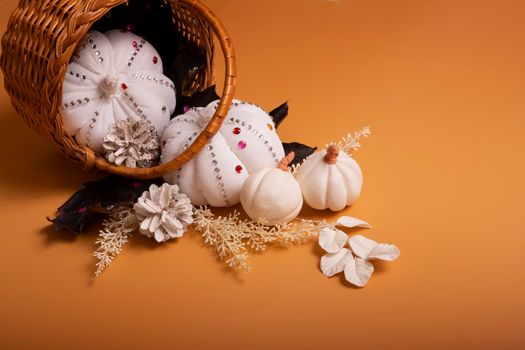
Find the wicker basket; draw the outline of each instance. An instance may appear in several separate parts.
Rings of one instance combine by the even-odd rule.
[[[220,104],[212,120],[188,150],[170,162],[150,168],[130,168],[113,165],[87,147],[78,145],[74,139],[64,131],[61,112],[63,80],[71,57],[78,43],[90,29],[91,25],[114,7],[126,2],[125,0],[20,0],[18,7],[12,14],[2,41],[2,53],[0,63],[4,73],[5,87],[11,97],[13,106],[30,127],[54,141],[65,156],[88,170],[95,168],[126,177],[137,178],[154,178],[178,169],[200,151],[218,131],[227,113],[233,97],[236,79],[235,72],[235,57],[231,40],[220,21],[207,7],[197,0],[165,0],[172,8],[174,25],[183,36],[206,51],[208,60],[207,71],[196,78],[192,85],[194,91],[202,90],[211,84],[214,34],[218,37],[225,60],[225,81]]]

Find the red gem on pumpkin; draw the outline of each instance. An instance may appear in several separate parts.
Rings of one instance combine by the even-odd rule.
[[[122,82],[121,87],[124,91],[125,90],[128,88],[127,84],[123,83]]]
[[[133,48],[135,48],[135,50],[138,46],[138,45],[137,41],[133,41],[132,44]]]
[[[245,141],[241,140],[242,141],[239,141],[238,145],[237,145],[239,149],[243,150],[244,149],[247,147],[247,143]]]
[[[158,63],[158,57],[154,56],[156,57],[153,57],[153,63],[156,64]]]
[[[240,173],[238,174],[242,173],[243,169],[243,167],[239,165],[238,164],[235,169],[237,173]]]
[[[241,129],[238,127],[237,127],[233,129],[233,133],[236,135],[239,135],[241,133]]]

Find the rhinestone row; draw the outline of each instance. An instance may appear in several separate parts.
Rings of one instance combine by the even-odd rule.
[[[79,79],[86,80],[87,78],[87,76],[83,74],[72,72],[74,71],[69,71],[69,75],[75,77]]]
[[[236,102],[232,102],[229,108],[236,107],[243,105],[253,106],[258,108],[262,110],[263,108],[260,106],[256,104],[243,101],[240,101]],[[219,105],[220,102],[219,101],[215,103],[214,108],[217,109]]]
[[[92,132],[100,114],[98,111],[95,111],[91,120],[89,124],[89,130],[86,135],[87,143],[89,144]]]
[[[173,136],[172,136],[168,139],[164,141],[163,142],[163,152],[164,150],[168,144],[175,140],[177,138],[181,135],[181,132],[179,131]]]
[[[156,77],[148,76],[141,74],[134,73],[132,76],[133,78],[138,79],[146,80],[155,82],[156,83],[163,85],[172,89],[173,90],[175,90],[175,85],[169,81],[164,79],[159,79]]]
[[[277,164],[279,163],[279,159],[277,158],[277,154],[274,149],[270,144],[268,140],[267,139],[266,141],[264,136],[259,130],[255,129],[254,129],[252,125],[243,121],[241,122],[239,119],[231,118],[229,120],[232,124],[240,126],[245,128],[250,131],[262,141],[268,151],[274,159],[274,163]]]
[[[87,98],[81,99],[77,99],[76,101],[72,101],[68,103],[64,103],[63,108],[63,109],[67,109],[72,108],[78,105],[86,104],[90,102],[90,99],[86,97]]]
[[[130,67],[133,63],[135,59],[135,58],[138,54],[146,42],[144,39],[142,39],[135,49],[134,53],[133,51],[132,57],[128,60],[127,66]]]
[[[214,173],[221,196],[225,202],[226,206],[230,206],[230,203],[228,199],[226,190],[225,189],[225,185],[223,181],[223,177],[221,173],[221,169],[218,167],[218,163],[216,159],[216,154],[215,154],[213,145],[209,144],[207,147],[208,152],[211,159],[211,164],[213,168],[214,166]]]
[[[195,137],[195,140],[199,134],[198,132],[194,132],[192,136],[189,137],[186,143],[183,148],[183,151],[186,151],[190,146],[190,145]]]
[[[191,119],[184,118],[184,119],[179,118],[175,118],[170,121],[170,125],[176,123],[183,123],[194,124],[196,123],[195,120]]]
[[[129,92],[124,91],[123,94],[126,98],[129,103],[128,104],[129,106],[133,108],[139,117],[144,120],[148,118],[147,117],[144,113],[143,111],[134,100],[128,93]]]
[[[91,47],[94,51],[95,49],[95,54],[98,58],[98,60],[101,64],[104,60],[104,59],[105,58],[101,57],[101,53],[98,49],[97,51],[97,46],[94,42],[93,38],[89,37],[91,38],[88,38],[88,44],[92,46]]]

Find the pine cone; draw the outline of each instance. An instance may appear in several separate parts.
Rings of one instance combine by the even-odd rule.
[[[135,120],[130,117],[126,120],[123,120],[109,126],[109,133],[105,136],[103,146],[105,151],[105,155],[108,161],[119,166],[124,165],[128,167],[150,167],[156,161],[159,156],[159,139],[155,129],[148,120]]]

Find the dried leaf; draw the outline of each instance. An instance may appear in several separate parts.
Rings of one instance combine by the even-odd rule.
[[[272,118],[275,124],[275,125],[277,129],[287,116],[288,116],[289,110],[288,102],[286,102],[281,105],[270,112],[269,114]],[[288,153],[287,151],[286,154]]]
[[[67,229],[77,234],[83,232],[89,222],[96,216],[102,213],[106,213],[115,208],[121,206],[130,206],[143,192],[147,190],[152,183],[162,183],[162,179],[148,180],[135,180],[114,176],[109,176],[100,180],[91,182],[84,184],[85,188],[78,191],[71,196],[57,211],[57,216],[54,218],[47,218],[53,223],[56,230]]]
[[[296,142],[290,143],[283,143],[283,147],[286,155],[291,152],[295,152],[295,156],[290,165],[298,165],[302,163],[305,159],[316,151],[318,147],[312,147]]]
[[[195,92],[192,96],[180,96],[177,102],[176,112],[172,116],[177,116],[185,112],[184,108],[199,107],[206,107],[212,102],[220,99],[216,92],[216,86],[212,85],[204,90]]]

